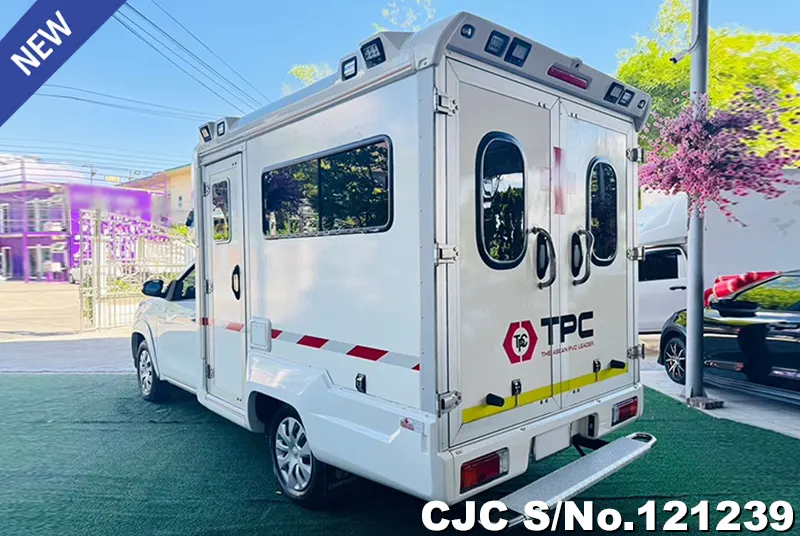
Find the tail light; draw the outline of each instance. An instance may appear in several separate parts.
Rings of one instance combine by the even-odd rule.
[[[470,461],[462,465],[461,470],[461,494],[487,483],[508,473],[509,467],[508,457],[509,457],[507,448]]]
[[[634,397],[613,405],[612,411],[612,421],[611,425],[614,426],[632,418],[638,414],[638,397]]]

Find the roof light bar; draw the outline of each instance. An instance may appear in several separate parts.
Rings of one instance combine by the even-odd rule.
[[[589,81],[555,66],[551,66],[547,71],[547,75],[584,90],[588,89]]]

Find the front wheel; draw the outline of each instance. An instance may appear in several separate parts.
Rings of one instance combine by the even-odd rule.
[[[156,373],[151,353],[147,343],[143,341],[139,347],[137,355],[137,375],[140,391],[144,399],[153,402],[160,402],[166,399],[168,394],[168,385],[159,379]]]
[[[686,361],[685,340],[679,336],[672,336],[664,346],[663,353],[663,361],[666,372],[672,381],[681,385],[685,385],[686,367]]]
[[[276,412],[269,433],[270,447],[274,473],[282,491],[290,501],[307,508],[320,508],[326,503],[325,473],[328,466],[314,457],[303,423],[295,410],[287,405]]]

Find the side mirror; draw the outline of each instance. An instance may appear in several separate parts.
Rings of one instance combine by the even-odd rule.
[[[735,301],[728,299],[724,299],[709,303],[709,307],[719,312],[722,316],[735,317],[748,317],[754,315],[759,306],[757,303],[746,301]]]
[[[156,280],[152,280],[145,282],[142,289],[142,293],[147,296],[154,297],[163,297],[163,288],[164,284],[163,280],[158,279]]]

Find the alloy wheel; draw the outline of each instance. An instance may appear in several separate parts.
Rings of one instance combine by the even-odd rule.
[[[670,376],[676,380],[682,380],[685,376],[685,349],[683,344],[677,340],[672,340],[667,345],[665,349],[665,366]]]
[[[139,357],[139,364],[138,368],[140,387],[145,396],[149,395],[153,386],[153,382],[154,372],[151,358],[148,350],[142,350]]]
[[[306,433],[303,426],[296,418],[289,416],[282,420],[276,430],[275,445],[275,453],[279,475],[285,488],[296,493],[301,493],[308,487],[311,481],[313,467],[312,456]]]

